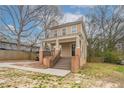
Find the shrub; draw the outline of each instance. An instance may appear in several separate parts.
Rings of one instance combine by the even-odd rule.
[[[119,64],[121,62],[119,56],[119,54],[117,52],[113,51],[108,51],[104,52],[104,62],[114,63]]]

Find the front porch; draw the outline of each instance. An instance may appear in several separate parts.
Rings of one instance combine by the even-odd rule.
[[[82,65],[80,61],[81,61],[81,41],[79,37],[80,36],[75,36],[73,37],[61,38],[51,39],[47,40],[47,39],[42,42],[41,48],[39,53],[40,53],[39,55],[41,64],[42,64],[46,67],[51,68],[64,69],[68,69],[72,71],[73,72],[77,72]],[[63,66],[64,64],[65,68]],[[48,55],[45,54],[50,54]]]

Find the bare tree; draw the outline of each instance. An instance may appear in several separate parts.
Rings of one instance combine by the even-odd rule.
[[[9,36],[14,40],[16,40],[18,49],[20,48],[21,40],[21,38],[24,38],[30,36],[32,32],[33,27],[34,28],[41,23],[41,19],[40,21],[38,17],[39,15],[39,10],[41,10],[41,8],[45,7],[43,6],[0,6],[0,10],[2,14],[0,19],[1,19],[2,22],[7,30],[6,31],[8,32],[2,32],[5,34],[8,36]]]
[[[100,48],[99,43],[100,45],[100,39],[99,41],[100,37],[100,32],[101,34],[100,29],[100,28],[98,24],[97,25],[97,20],[94,12],[90,12],[90,13],[86,15],[85,24],[86,22],[86,29],[88,40],[88,57],[89,59],[88,60],[90,61],[90,58],[97,55],[101,49]]]
[[[25,40],[22,38],[26,38],[29,37],[33,34],[35,34],[32,32],[37,31],[33,29],[36,28],[39,26],[41,26],[42,30],[38,32],[37,36],[34,35],[35,39],[33,41],[35,42],[31,44],[31,45],[35,45],[34,43],[36,43],[38,39],[39,40],[41,33],[47,30],[52,24],[56,22],[59,14],[60,14],[59,7],[57,6],[0,6],[0,10],[2,14],[1,20],[7,30],[6,31],[8,32],[1,32],[5,34],[6,34],[7,38],[8,36],[14,40],[16,40],[18,48],[19,50],[20,46],[21,40]],[[8,19],[9,17],[9,22],[7,21]],[[30,39],[29,43],[31,41]]]
[[[105,41],[103,42],[105,42],[104,45],[107,45],[103,47],[106,49],[113,50],[116,44],[119,40],[120,38],[124,36],[124,34],[121,35],[121,34],[124,30],[124,14],[123,16],[124,11],[124,7],[122,6],[104,6],[102,7],[100,6],[96,9],[99,11],[100,15],[98,19],[100,27],[102,31],[101,32],[102,36]]]
[[[58,25],[59,24],[59,20],[60,20],[62,16],[61,9],[59,6],[46,6],[45,9],[46,10],[40,13],[42,13],[40,17],[41,17],[42,21],[41,25],[43,33],[44,31],[45,33],[45,37],[48,32],[48,29],[52,26]]]
[[[122,34],[124,30],[124,7],[122,6],[96,6],[90,14],[88,14],[90,17],[88,19],[89,26],[90,30],[87,30],[92,34],[89,34],[89,38],[90,46],[88,47],[92,48],[96,53],[99,53],[95,51],[97,51],[102,52],[108,50],[110,51],[114,50],[115,46],[120,39],[120,38],[124,37],[124,34]]]
[[[42,21],[40,25],[37,27],[41,30],[36,32],[34,30],[35,34],[34,32],[27,40],[30,46],[30,52],[32,52],[33,47],[37,45],[41,44],[42,39],[42,35],[43,37],[46,36],[47,32],[50,27],[58,24],[59,22],[59,20],[62,16],[60,9],[60,7],[58,6],[44,6],[44,11],[40,10],[39,17]]]

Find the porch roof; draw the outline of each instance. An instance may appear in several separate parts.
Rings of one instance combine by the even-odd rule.
[[[70,34],[72,35],[61,36],[52,38],[48,38],[41,41],[44,42],[55,42],[57,38],[60,42],[71,42],[76,41],[76,36],[77,38],[78,34]]]

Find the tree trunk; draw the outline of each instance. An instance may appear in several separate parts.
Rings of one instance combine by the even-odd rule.
[[[33,46],[31,46],[29,54],[29,58],[31,61],[32,57],[32,52]]]
[[[17,50],[20,50],[21,46],[20,42],[20,38],[18,36],[17,43]]]

